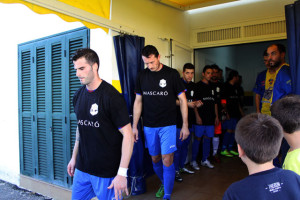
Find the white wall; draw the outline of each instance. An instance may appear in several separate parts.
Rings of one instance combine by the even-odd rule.
[[[18,44],[48,36],[77,28],[84,26],[78,22],[69,23],[64,21],[56,15],[41,15],[35,13],[25,6],[18,4],[4,4],[0,3],[1,32],[0,43],[3,46],[0,49],[2,74],[0,82],[1,86],[2,97],[0,101],[0,109],[1,113],[0,118],[0,179],[2,179],[18,185],[19,183],[20,166],[19,159],[19,141],[18,118]],[[95,49],[99,55],[101,62],[100,73],[101,77],[111,83],[112,77],[112,60],[114,55],[112,55],[112,45],[111,37],[105,33],[102,29],[91,30],[91,48]]]

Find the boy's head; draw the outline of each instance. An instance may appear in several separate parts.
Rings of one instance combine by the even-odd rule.
[[[250,114],[242,118],[238,123],[236,128],[235,137],[236,141],[240,146],[246,155],[249,159],[257,164],[263,164],[272,160],[278,155],[281,143],[283,136],[283,131],[281,126],[278,121],[274,118],[270,116],[258,113],[253,113],[255,114]]]
[[[290,95],[276,101],[271,107],[271,112],[272,116],[278,120],[282,126],[285,133],[291,134],[295,132],[296,131],[300,130],[300,96],[298,95]]]

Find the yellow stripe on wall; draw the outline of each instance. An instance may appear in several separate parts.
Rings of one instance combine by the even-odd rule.
[[[121,84],[120,86],[120,81],[118,80],[112,80],[112,84],[114,88],[115,87],[120,93],[122,93]]]

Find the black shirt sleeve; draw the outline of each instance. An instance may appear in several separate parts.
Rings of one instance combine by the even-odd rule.
[[[174,91],[176,91],[177,96],[183,92],[187,90],[186,89],[181,79],[180,80],[180,76],[177,70],[174,69]]]
[[[116,90],[110,99],[110,107],[111,117],[113,122],[115,126],[119,128],[119,129],[126,125],[130,122],[126,103],[123,97],[117,91]]]
[[[141,75],[142,71],[141,71],[138,76],[136,81],[135,90],[134,92],[137,94],[138,94],[142,95],[141,86],[140,79],[141,81]]]

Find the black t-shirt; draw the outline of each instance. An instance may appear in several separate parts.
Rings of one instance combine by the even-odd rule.
[[[203,81],[198,81],[200,82],[196,83],[195,92],[196,90],[195,96],[196,100],[200,100],[204,103],[203,104],[202,106],[198,108],[198,112],[202,120],[202,125],[214,125],[215,121],[215,116],[216,118],[215,111],[215,103],[216,105],[214,91],[211,85],[209,84],[204,83]]]
[[[77,122],[80,134],[79,149],[76,162],[76,168],[82,171],[99,177],[108,178],[116,176],[120,164],[122,141],[123,137],[117,128],[121,128],[129,123],[129,117],[125,101],[118,91],[112,86],[103,80],[99,87],[93,92],[88,92],[85,86],[81,87],[74,95],[73,100],[74,109],[77,117]]]
[[[216,82],[210,82],[210,84],[214,90],[215,98],[215,100],[218,106],[218,115],[220,119],[221,116],[221,112],[223,108],[221,104],[221,101],[223,93],[223,87],[224,83],[218,81]]]
[[[224,94],[222,95],[226,100],[226,105],[227,111],[229,115],[229,117],[233,118],[237,118],[241,117],[241,114],[239,108],[239,99],[238,92],[236,86],[232,85],[228,82],[227,81],[224,85]]]
[[[162,69],[157,72],[152,72],[147,68],[141,71],[138,76],[136,84],[135,93],[142,96],[143,104],[143,120],[144,126],[151,127],[163,127],[172,125],[176,125],[176,99],[178,95],[182,92],[184,92],[185,88],[180,78],[179,74],[176,70],[169,67],[163,65]]]
[[[181,78],[182,82],[183,82],[186,89],[185,95],[186,93],[187,102],[191,102],[195,101],[195,96],[194,98],[195,90],[195,84],[194,82],[190,82],[188,83]],[[188,108],[188,123],[190,129],[194,123],[195,125],[195,116],[194,109],[192,108]],[[181,106],[177,106],[177,128],[182,128],[182,122],[183,124],[182,117],[180,107]]]

